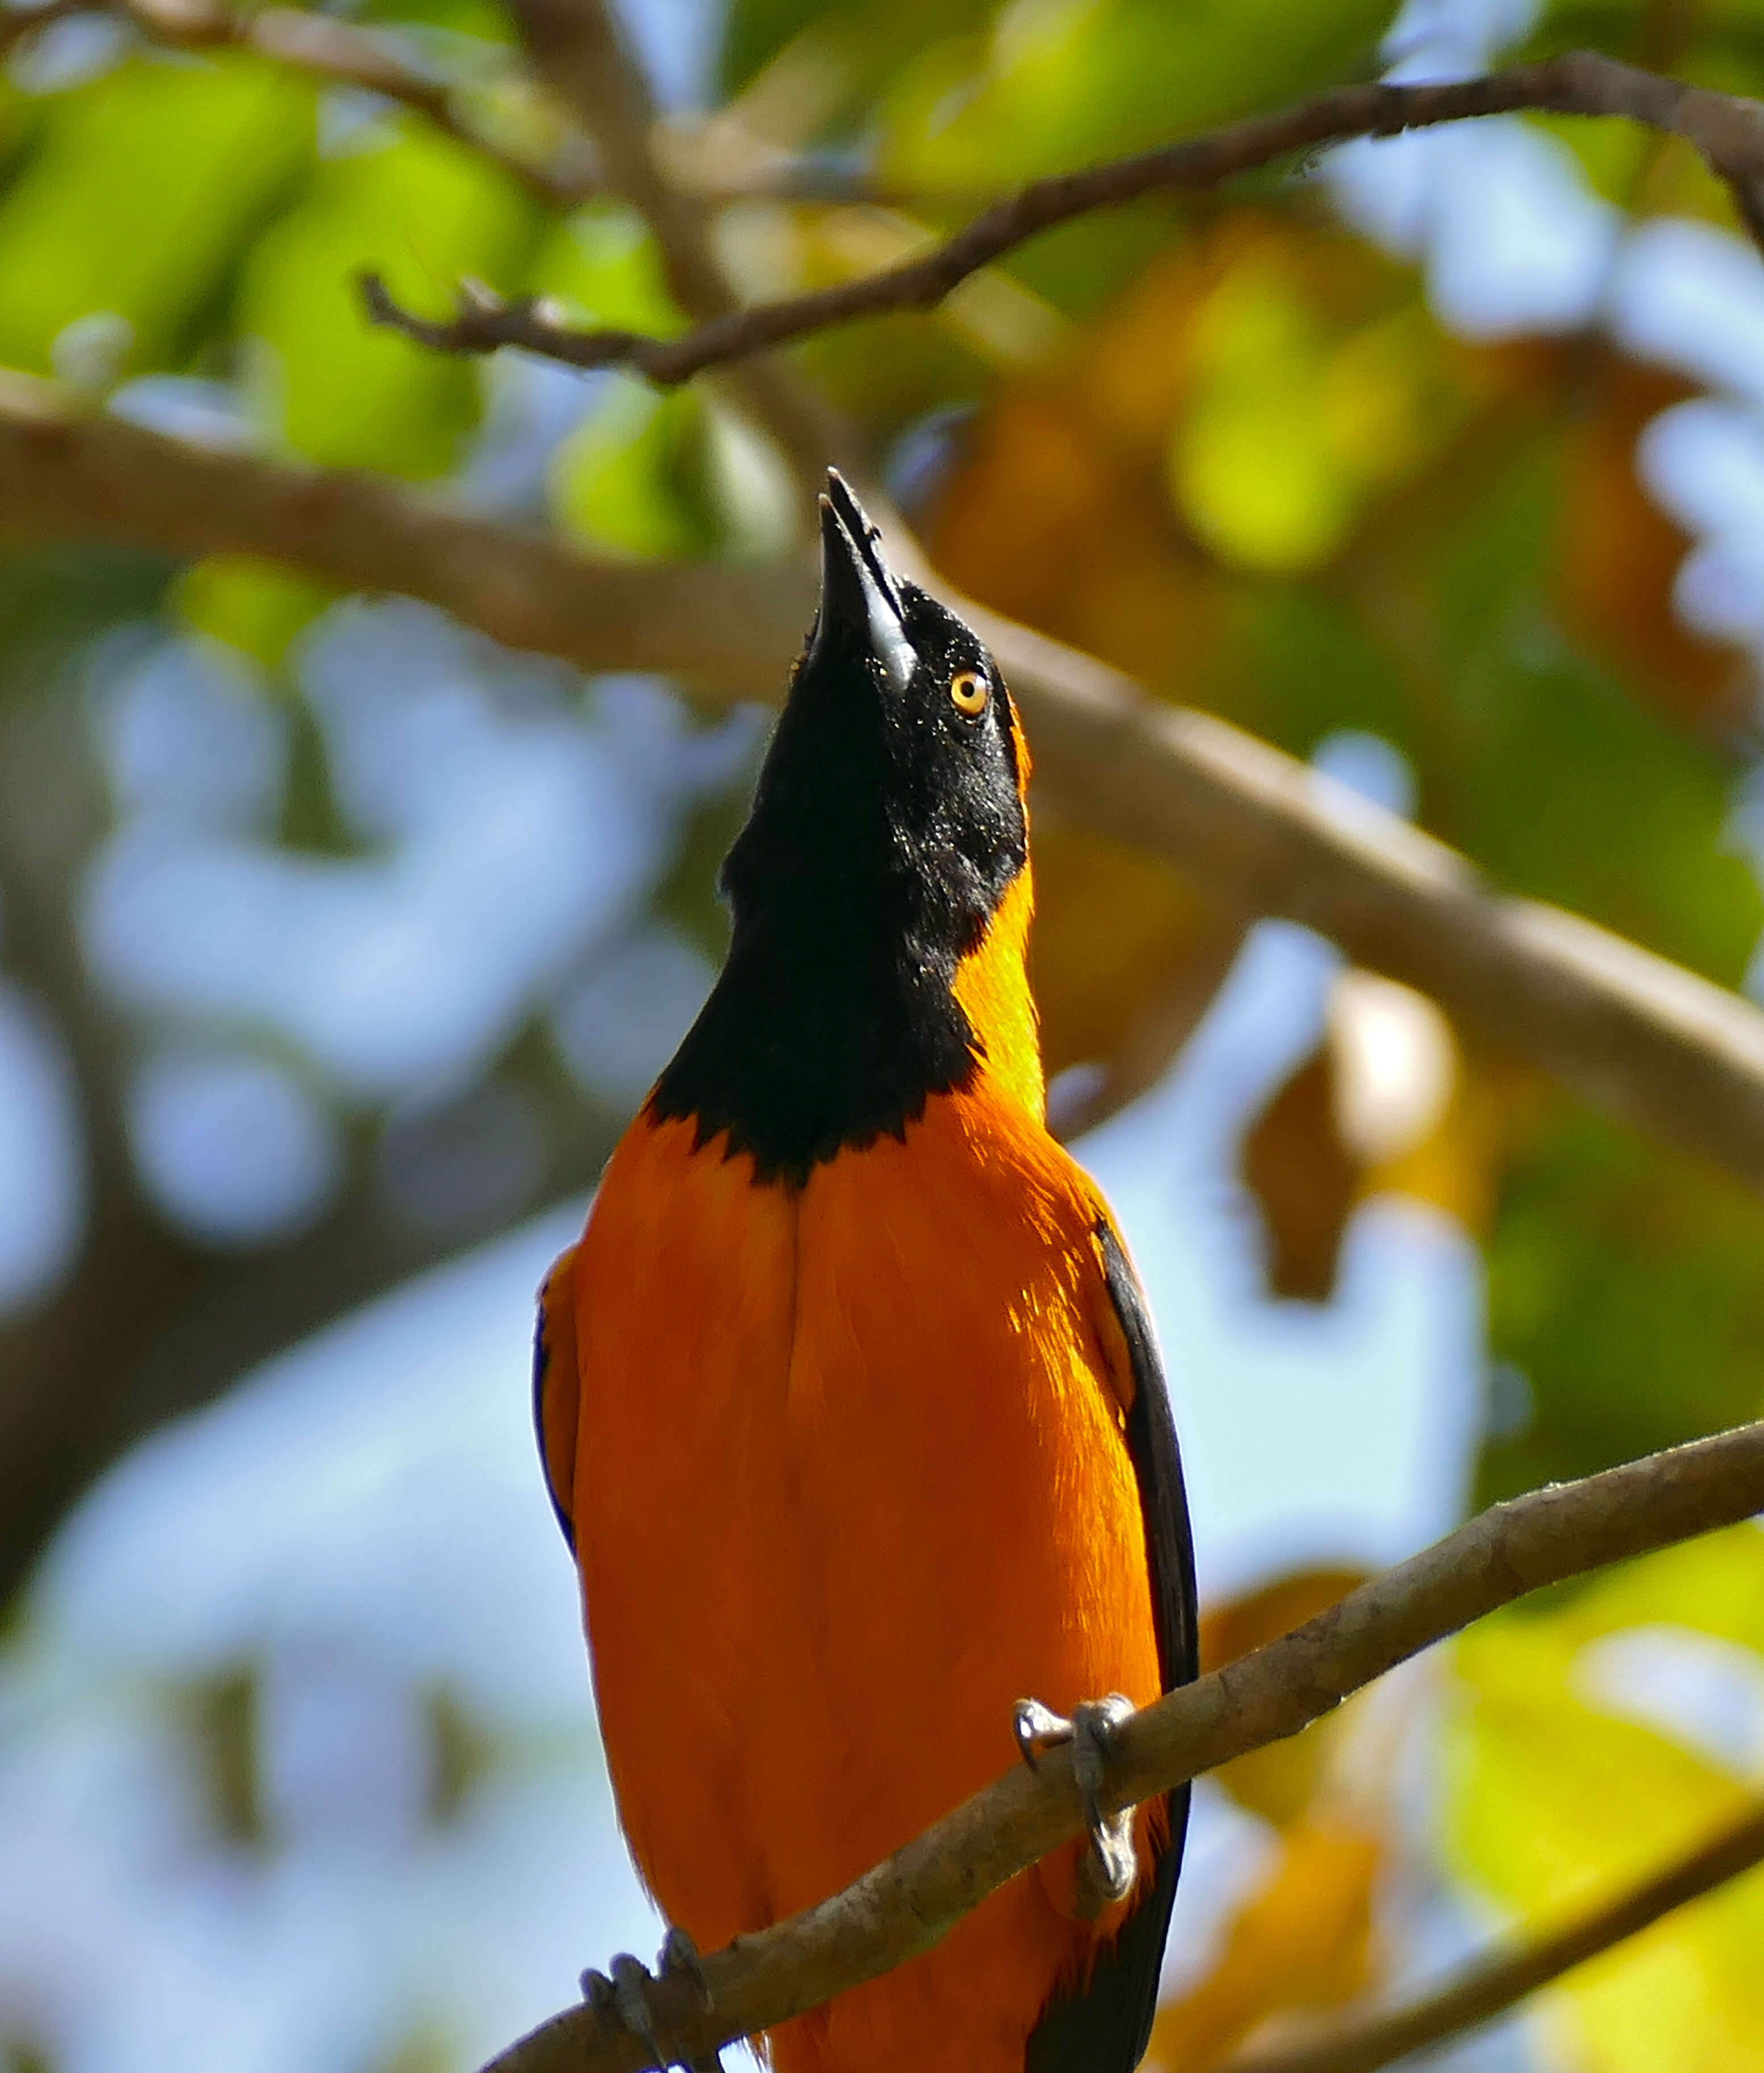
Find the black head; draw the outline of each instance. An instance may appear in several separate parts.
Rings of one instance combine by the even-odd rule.
[[[760,776],[751,817],[723,868],[738,928],[772,909],[811,934],[909,937],[917,950],[955,958],[972,948],[1027,854],[1018,739],[1009,696],[986,649],[954,613],[887,567],[876,534],[842,478],[832,472],[821,502],[821,604]]]
[[[752,1150],[760,1172],[798,1178],[841,1146],[904,1128],[930,1093],[959,1085],[974,1069],[979,1042],[950,991],[958,964],[976,949],[1027,857],[1026,760],[1010,699],[990,655],[957,616],[886,567],[877,535],[843,480],[831,472],[821,505],[822,588],[819,609],[761,769],[749,820],[726,860],[723,881],[735,916],[730,959],[710,1004],[659,1085],[651,1106],[662,1115],[697,1115],[703,1135],[727,1130],[730,1150]]]

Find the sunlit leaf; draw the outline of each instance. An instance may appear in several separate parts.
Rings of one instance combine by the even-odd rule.
[[[562,524],[600,550],[637,559],[690,558],[723,550],[764,552],[788,539],[793,514],[789,488],[770,449],[744,423],[691,388],[661,393],[634,379],[617,375],[604,381],[598,402],[558,449],[550,470],[553,509]]]
[[[1148,145],[1285,99],[1372,63],[1376,45],[1395,10],[1387,0],[1317,0],[1296,11],[1282,0],[1198,0],[1177,10],[1156,0],[1041,0],[1001,10],[988,37],[949,41],[927,52],[892,96],[883,166],[891,177],[934,187],[971,188],[1016,179]]]
[[[1666,1734],[1589,1703],[1575,1681],[1579,1653],[1589,1634],[1609,1630],[1626,1610],[1644,1619],[1697,1618],[1702,1593],[1712,1584],[1729,1604],[1758,1593],[1758,1534],[1743,1528],[1700,1546],[1630,1566],[1556,1611],[1501,1614],[1462,1638],[1453,1651],[1462,1693],[1447,1739],[1447,1841],[1453,1863],[1469,1882],[1502,1908],[1539,1926],[1589,1907],[1680,1856],[1745,1803],[1737,1778]],[[1569,1976],[1544,2005],[1549,2032],[1580,2073],[1651,2073],[1663,2065],[1712,2073],[1756,2063],[1764,2051],[1764,1983],[1755,1960],[1764,1925],[1764,1880],[1754,1875],[1679,1913]],[[1729,1564],[1735,1573],[1724,1590],[1717,1573]]]
[[[1589,1470],[1757,1416],[1764,1401],[1764,1205],[1737,1181],[1559,1100],[1510,1164],[1488,1255],[1490,1343],[1529,1379],[1536,1403],[1530,1427],[1489,1449],[1482,1469],[1484,1491],[1498,1494]]]
[[[243,555],[208,557],[187,571],[178,587],[178,604],[186,620],[194,628],[246,653],[271,671],[278,669],[298,634],[336,596],[336,590],[295,570]]]
[[[675,334],[684,321],[670,293],[656,243],[636,212],[619,203],[599,201],[578,211],[546,237],[534,262],[530,282],[534,289],[560,301],[574,320],[597,328],[625,328],[663,336]]]
[[[1699,84],[1754,96],[1764,90],[1764,18],[1752,0],[1708,0],[1682,15],[1663,15],[1646,0],[1548,0],[1538,12],[1522,47],[1525,54],[1541,56],[1582,47],[1601,49],[1638,64],[1665,71]]]
[[[1239,1803],[1283,1830],[1301,1822],[1312,1808],[1330,1759],[1354,1719],[1351,1704],[1314,1722],[1304,1732],[1234,1759],[1210,1774]],[[1338,1601],[1366,1578],[1361,1571],[1316,1570],[1285,1576],[1237,1599],[1205,1606],[1200,1630],[1202,1670],[1218,1669],[1309,1621]]]
[[[286,72],[237,53],[196,60],[139,58],[52,98],[43,112],[27,164],[0,200],[0,360],[47,373],[56,340],[76,320],[111,312],[126,324],[133,344],[117,374],[175,362],[215,303],[248,238],[307,165],[313,145],[315,94],[311,84]]]
[[[1273,2017],[1338,2007],[1364,1991],[1371,1976],[1372,1899],[1386,1852],[1383,1840],[1375,1833],[1342,1824],[1318,1822],[1287,1831],[1271,1873],[1234,1918],[1218,1961],[1208,1977],[1158,2010],[1145,2064],[1172,2073],[1202,2073]]]
[[[431,352],[367,322],[357,282],[362,270],[379,270],[402,302],[433,315],[448,311],[461,276],[476,276],[505,287],[518,284],[536,228],[534,205],[510,178],[447,138],[414,124],[379,129],[319,167],[307,198],[259,242],[245,275],[238,322],[257,348],[255,398],[261,417],[289,447],[315,461],[419,476],[439,472],[455,461],[478,414],[479,370],[470,362]]]

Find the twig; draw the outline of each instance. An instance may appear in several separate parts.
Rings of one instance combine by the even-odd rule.
[[[1542,1066],[1609,1114],[1709,1160],[1764,1193],[1764,1015],[1743,998],[1564,911],[1492,892],[1467,859],[1408,824],[1223,721],[1154,701],[1109,666],[968,604],[960,607],[995,653],[1024,710],[1044,793],[1074,819],[1168,860],[1244,913],[1282,915],[1317,928],[1360,963],[1428,992],[1469,1032]],[[600,565],[544,537],[464,517],[389,481],[204,451],[113,418],[77,414],[41,383],[0,377],[0,535],[113,542],[181,554],[256,553],[303,567],[352,590],[400,591],[431,601],[509,645],[555,655],[587,670],[644,669],[687,679],[712,697],[777,698],[814,606],[811,575],[798,564],[631,567]]]
[[[43,0],[43,3],[32,7],[12,7],[0,3],[0,64],[5,61],[17,46],[53,23],[90,10],[92,0]]]
[[[715,250],[704,202],[670,182],[656,156],[660,113],[646,78],[607,0],[513,0],[513,10],[535,67],[579,117],[595,140],[609,183],[644,215],[655,236],[672,295],[690,319],[713,324],[739,319],[739,298]],[[784,367],[764,362],[729,377],[730,393],[777,442],[802,491],[818,490],[830,460],[842,458],[843,436],[826,406]],[[381,284],[368,306],[376,322],[396,323],[399,313]],[[526,302],[527,321],[540,322],[535,306]]]
[[[585,199],[600,185],[584,139],[568,139],[551,164],[499,145],[461,111],[455,82],[427,74],[401,55],[389,39],[336,16],[274,5],[257,12],[239,12],[214,0],[115,0],[117,11],[156,43],[187,50],[241,47],[329,83],[363,89],[403,105],[502,168],[550,207],[566,207]]]
[[[553,654],[585,668],[668,673],[718,686],[722,697],[773,698],[814,604],[809,575],[792,567],[754,571],[717,563],[667,567],[595,563],[542,534],[467,516],[379,477],[269,464],[232,451],[207,451],[114,417],[83,414],[64,406],[47,385],[0,372],[0,537],[107,541],[178,554],[238,552],[287,562],[352,590],[398,592],[430,601],[512,647]]]
[[[47,0],[33,9],[0,7],[0,59],[50,23],[76,15],[117,14],[155,44],[188,50],[242,47],[329,84],[361,89],[410,109],[507,171],[550,208],[570,208],[608,192],[587,138],[571,128],[546,161],[509,148],[491,138],[461,108],[457,97],[469,81],[431,74],[402,56],[393,38],[352,25],[343,19],[295,7],[270,6],[254,14],[236,12],[205,0]],[[670,159],[686,190],[710,204],[760,200],[845,205],[901,206],[909,197],[879,183],[860,166],[818,157],[796,157],[753,144],[733,150],[720,134],[713,150],[694,126],[684,126],[670,137]],[[516,74],[509,83],[537,93],[538,83]]]
[[[1350,1694],[1440,1639],[1530,1591],[1750,1516],[1764,1506],[1764,1421],[1491,1508],[1440,1542],[1355,1591],[1306,1625],[1142,1710],[1123,1728],[1107,1801],[1116,1807],[1152,1796],[1246,1752],[1292,1735]],[[1068,1761],[1051,1760],[1034,1774],[1017,1766],[835,1897],[704,1960],[707,2005],[690,1983],[665,1976],[653,1991],[658,2031],[682,2057],[706,2057],[715,2046],[770,2029],[927,1951],[990,1893],[1079,1832],[1082,1818]],[[493,2060],[486,2073],[634,2073],[649,2063],[643,2046],[616,2021],[582,2005],[554,2017]]]
[[[1524,109],[1586,116],[1622,116],[1691,142],[1728,183],[1754,237],[1764,243],[1764,107],[1748,99],[1683,84],[1593,52],[1579,52],[1461,81],[1412,84],[1366,84],[1326,90],[1276,113],[1256,117],[1132,157],[1033,183],[987,209],[957,233],[914,260],[825,290],[752,307],[712,312],[691,332],[671,340],[614,328],[577,332],[551,320],[529,302],[462,308],[452,322],[429,322],[398,307],[377,281],[364,282],[373,316],[438,351],[476,354],[509,344],[580,368],[625,366],[666,385],[863,316],[936,306],[966,278],[1049,227],[1150,194],[1204,192],[1255,169],[1360,137],[1387,137],[1415,128]]]
[[[1664,1917],[1764,1862],[1764,1804],[1754,1800],[1735,1818],[1680,1859],[1584,1916],[1527,1944],[1482,1956],[1435,1989],[1404,2006],[1347,2020],[1311,2040],[1233,2058],[1220,2073],[1368,2073],[1486,2023],[1580,1965],[1634,1936]]]

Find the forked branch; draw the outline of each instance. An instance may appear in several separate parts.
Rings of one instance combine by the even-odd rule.
[[[717,315],[674,340],[619,328],[573,329],[541,302],[476,295],[446,320],[426,319],[398,306],[375,274],[361,283],[369,315],[437,351],[476,355],[511,345],[579,368],[627,367],[662,385],[676,385],[710,368],[738,361],[860,317],[936,306],[967,278],[1050,227],[1151,195],[1204,192],[1250,171],[1362,137],[1387,137],[1410,130],[1522,109],[1585,117],[1622,117],[1691,143],[1729,187],[1753,236],[1764,244],[1764,106],[1747,98],[1692,87],[1584,50],[1450,83],[1356,84],[1326,90],[1274,113],[1255,117],[1153,150],[1032,183],[992,205],[948,240],[902,264],[813,293]]]

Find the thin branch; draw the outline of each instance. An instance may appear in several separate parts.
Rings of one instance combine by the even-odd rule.
[[[35,8],[0,7],[0,61],[50,23],[77,15],[119,15],[151,43],[179,50],[245,47],[328,84],[364,90],[406,107],[502,168],[550,208],[569,208],[608,192],[587,138],[575,127],[567,128],[554,152],[542,159],[497,142],[461,105],[459,96],[473,82],[429,72],[401,53],[397,39],[308,9],[272,6],[253,14],[237,12],[205,0],[45,0]],[[861,166],[830,157],[793,155],[735,135],[720,122],[713,137],[709,126],[682,125],[670,129],[669,160],[685,190],[711,204],[752,200],[901,208],[913,199],[905,192],[879,183]],[[517,90],[542,93],[538,82],[516,72],[506,81]]]
[[[513,0],[513,10],[535,65],[594,137],[609,183],[640,210],[654,233],[671,292],[689,319],[715,324],[739,319],[739,297],[714,248],[705,201],[670,182],[657,156],[660,113],[646,77],[608,0]],[[818,490],[830,460],[840,457],[843,439],[828,408],[785,367],[763,362],[729,377],[730,391],[751,418],[775,438],[802,491]]]
[[[240,12],[215,0],[116,0],[116,10],[153,42],[186,51],[241,47],[330,84],[359,89],[402,105],[498,166],[551,208],[571,207],[596,191],[600,185],[584,139],[567,138],[554,163],[505,148],[487,135],[461,109],[455,83],[424,72],[400,52],[390,39],[337,17],[274,5],[255,13]]]
[[[1247,1751],[1288,1737],[1427,1646],[1531,1591],[1746,1518],[1764,1507],[1764,1421],[1493,1507],[1425,1551],[1354,1592],[1308,1624],[1140,1711],[1121,1729],[1106,1801],[1115,1807],[1149,1798]],[[1032,1773],[1016,1766],[839,1894],[788,1921],[740,1939],[704,1960],[705,1997],[678,1977],[662,1978],[653,1994],[659,2033],[682,2058],[707,2057],[713,2047],[771,2029],[925,1951],[991,1892],[1080,1832],[1082,1815],[1064,1751]],[[498,2057],[486,2073],[634,2073],[649,2063],[643,2046],[612,2017],[581,2005],[554,2017]]]
[[[470,517],[379,477],[269,464],[236,452],[205,450],[116,418],[69,410],[47,384],[0,373],[0,534],[63,541],[94,540],[194,556],[216,551],[258,554],[293,564],[352,590],[398,592],[432,602],[510,646],[555,655],[587,669],[662,672],[718,686],[723,696],[774,697],[814,604],[806,570],[597,564],[540,534]]]
[[[713,311],[690,332],[671,340],[614,328],[579,332],[556,322],[530,301],[464,305],[451,322],[429,322],[399,307],[375,278],[363,282],[370,315],[435,350],[477,355],[509,344],[580,368],[626,367],[667,385],[863,316],[936,306],[968,277],[1050,227],[1151,194],[1206,192],[1250,171],[1361,137],[1389,137],[1408,130],[1522,109],[1592,117],[1621,116],[1691,142],[1729,186],[1753,236],[1764,244],[1764,107],[1749,99],[1683,84],[1590,52],[1577,52],[1462,81],[1410,84],[1371,84],[1331,89],[1292,105],[1128,158],[1032,183],[987,209],[956,234],[913,260],[825,290],[748,308]]]
[[[957,603],[1000,661],[1025,712],[1043,793],[1073,818],[1165,859],[1246,913],[1281,915],[1318,929],[1359,963],[1430,993],[1472,1036],[1540,1065],[1605,1111],[1725,1168],[1764,1193],[1764,1015],[1743,998],[1562,910],[1493,892],[1467,859],[1394,815],[1220,719],[1155,701],[1109,666],[973,605]],[[0,536],[110,542],[186,554],[252,553],[292,563],[353,590],[400,591],[431,601],[507,644],[558,656],[586,670],[645,670],[686,679],[711,697],[777,698],[814,606],[811,575],[798,564],[608,567],[538,535],[466,517],[388,481],[203,451],[116,418],[70,411],[44,384],[0,379]]]
[[[1436,1989],[1406,2005],[1341,2022],[1313,2039],[1234,2058],[1220,2073],[1368,2073],[1485,2025],[1544,1986],[1764,1862],[1764,1803],[1756,1801],[1680,1859],[1583,1916],[1528,1943],[1480,1956]]]
[[[4,63],[18,46],[53,23],[90,10],[92,0],[43,0],[43,4],[30,7],[13,7],[0,4],[0,63]]]

